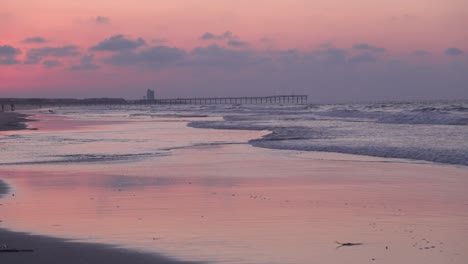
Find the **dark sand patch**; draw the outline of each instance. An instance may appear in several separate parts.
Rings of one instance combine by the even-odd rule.
[[[46,264],[62,263],[73,264],[101,264],[105,263],[120,264],[176,264],[197,263],[195,262],[186,262],[174,260],[166,257],[154,254],[144,253],[117,248],[110,246],[98,244],[72,242],[61,239],[28,234],[9,231],[4,229],[0,229],[0,246],[6,245],[9,249],[34,250],[32,252],[0,253],[0,263],[17,264],[29,263]]]
[[[0,181],[0,198],[4,195],[8,193],[9,189],[8,185],[1,180]]]
[[[27,115],[15,112],[0,112],[0,131],[17,130],[26,129],[27,127],[28,126],[24,123],[27,122],[32,121],[34,120],[27,119]]]

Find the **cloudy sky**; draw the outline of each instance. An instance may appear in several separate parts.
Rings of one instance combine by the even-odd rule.
[[[360,0],[93,0],[0,0],[0,97],[110,97],[141,98],[147,88],[155,89],[158,97],[233,96],[292,94],[308,94],[316,102],[386,100],[441,99],[468,99],[468,0],[394,0],[390,1]]]

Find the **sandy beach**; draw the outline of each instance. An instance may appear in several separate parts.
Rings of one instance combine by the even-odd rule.
[[[122,117],[121,112],[80,114],[76,109],[69,109],[76,120],[68,118],[62,120],[59,114],[41,114],[32,127],[42,127],[54,120],[55,130],[44,129],[4,132],[11,145],[4,145],[10,156],[2,155],[1,176],[10,186],[10,193],[1,199],[1,227],[11,230],[40,234],[47,237],[2,230],[0,242],[19,249],[35,249],[34,253],[0,255],[12,263],[24,263],[28,258],[43,259],[43,263],[61,262],[50,255],[49,248],[60,248],[57,258],[79,260],[72,257],[79,253],[89,263],[102,263],[103,259],[117,263],[178,263],[157,256],[162,254],[178,260],[217,263],[311,263],[404,263],[463,263],[467,256],[465,236],[468,232],[466,207],[468,182],[466,168],[446,165],[413,163],[402,160],[340,154],[266,149],[249,146],[248,140],[266,135],[267,131],[200,129],[187,127],[187,122],[205,118],[176,115]],[[335,242],[363,244],[342,247]],[[28,150],[29,142],[36,142],[37,148]],[[106,122],[100,122],[102,114],[107,115]]]

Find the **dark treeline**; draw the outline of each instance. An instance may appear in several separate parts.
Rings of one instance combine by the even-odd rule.
[[[122,98],[89,98],[85,99],[65,98],[54,99],[40,98],[0,98],[0,104],[8,105],[12,104],[19,105],[44,105],[42,106],[49,105],[77,105],[98,104],[124,104],[128,102]]]

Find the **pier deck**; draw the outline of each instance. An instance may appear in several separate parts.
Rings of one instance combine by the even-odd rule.
[[[9,111],[14,111],[16,106],[27,105],[27,106],[40,107],[50,106],[55,107],[80,106],[105,105],[190,105],[225,105],[229,104],[240,105],[253,105],[270,104],[287,105],[308,104],[308,95],[280,95],[278,96],[244,97],[217,97],[195,98],[180,98],[166,99],[144,100],[126,100],[122,98],[101,98],[79,99],[50,99],[32,98],[28,99],[4,98],[0,98],[0,112]]]
[[[182,98],[166,99],[144,100],[140,100],[130,101],[130,103],[137,104],[195,104],[199,105],[226,104],[307,104],[308,96],[306,95],[283,95],[279,96],[273,96],[251,97],[223,97],[201,98]]]

